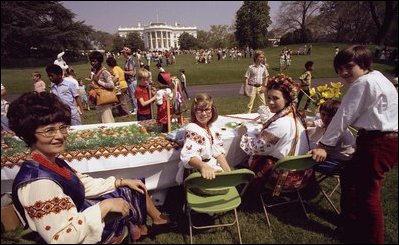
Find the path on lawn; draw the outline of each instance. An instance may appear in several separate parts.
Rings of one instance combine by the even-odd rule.
[[[224,84],[208,85],[204,85],[188,86],[188,91],[191,97],[198,93],[208,93],[214,97],[222,97],[239,96],[239,91],[242,83],[235,83],[233,84]],[[318,86],[330,82],[334,82],[339,81],[345,84],[343,79],[337,77],[335,78],[312,78],[312,86]],[[17,98],[20,94],[8,94],[4,96],[6,100],[10,102]],[[393,74],[384,74],[389,80],[393,81]]]
[[[198,93],[202,92],[209,93],[211,96],[216,97],[220,97],[239,96],[239,92],[241,85],[241,83],[236,83],[232,84],[224,84],[210,85],[206,85],[188,86],[188,91],[191,97]],[[313,78],[312,81],[312,86],[318,86],[326,83],[339,81],[345,84],[343,79],[337,77],[335,78]],[[392,82],[394,77],[393,74],[383,74]]]

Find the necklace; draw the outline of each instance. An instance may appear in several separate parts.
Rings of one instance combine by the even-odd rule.
[[[66,167],[63,166],[61,167],[55,163],[56,164],[52,163],[41,154],[34,152],[30,154],[32,155],[31,156],[32,160],[54,172],[68,180],[72,179],[71,178],[71,174]]]

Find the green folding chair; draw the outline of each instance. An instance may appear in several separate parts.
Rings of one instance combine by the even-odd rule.
[[[309,183],[308,179],[312,178],[313,172],[313,166],[317,163],[312,159],[312,155],[303,155],[299,156],[288,156],[283,158],[276,162],[275,166],[273,168],[273,173],[279,177],[273,178],[264,185],[269,191],[264,192],[260,193],[260,197],[263,208],[269,228],[271,227],[270,221],[268,215],[267,208],[293,203],[299,202],[301,205],[305,215],[308,218],[307,212],[301,195],[299,191]],[[296,194],[296,199],[288,199],[271,204],[266,202],[265,196],[270,193],[270,189],[273,191],[272,195],[269,199],[274,199],[274,196],[286,196],[286,194],[291,193]]]
[[[204,179],[199,172],[193,173],[186,178],[184,182],[184,185],[187,196],[187,206],[186,210],[189,220],[190,242],[193,243],[193,238],[192,229],[204,229],[216,227],[230,226],[237,224],[238,233],[240,245],[242,242],[238,218],[236,209],[241,203],[241,197],[247,187],[249,182],[253,179],[255,175],[251,170],[245,169],[239,169],[226,172],[217,173],[215,179],[211,180]],[[194,211],[200,213],[222,213],[234,210],[235,220],[231,223],[225,223],[213,225],[200,226],[196,226],[192,223],[191,212]],[[241,185],[242,183],[243,187],[239,193],[236,187]]]

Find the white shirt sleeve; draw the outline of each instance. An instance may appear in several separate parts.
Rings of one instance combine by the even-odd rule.
[[[100,241],[104,226],[99,205],[95,204],[81,212],[78,212],[73,200],[63,192],[61,187],[54,181],[47,179],[41,179],[22,185],[18,190],[18,197],[25,211],[26,218],[31,229],[38,232],[47,243],[75,244],[82,243],[96,243]]]
[[[85,196],[88,198],[94,198],[105,194],[111,192],[115,190],[115,179],[117,179],[113,176],[109,177],[105,179],[101,178],[93,178],[86,174],[78,173],[76,173],[76,174],[83,184],[85,188]]]

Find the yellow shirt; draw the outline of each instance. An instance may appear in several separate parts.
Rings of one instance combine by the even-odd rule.
[[[119,66],[115,66],[114,68],[113,66],[113,72],[114,76],[118,76],[119,78],[119,85],[121,89],[127,88],[128,87],[127,83],[125,79],[124,72]]]

